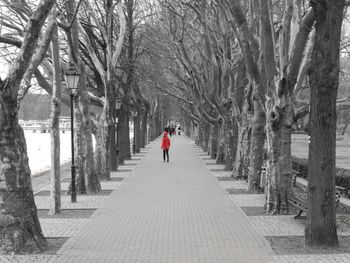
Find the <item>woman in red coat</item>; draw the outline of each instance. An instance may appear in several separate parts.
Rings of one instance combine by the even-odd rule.
[[[169,132],[168,128],[165,128],[164,131],[163,137],[161,143],[161,148],[163,151],[163,159],[165,163],[166,156],[167,158],[167,162],[169,162],[169,152],[170,144],[170,140],[168,136],[168,130]]]

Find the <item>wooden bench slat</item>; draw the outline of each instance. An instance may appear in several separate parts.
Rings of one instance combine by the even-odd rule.
[[[303,212],[307,212],[308,208],[308,206],[307,201],[301,198],[299,198],[295,196],[292,196],[288,197],[288,202],[292,205],[299,209],[298,215],[294,216],[295,219],[306,218],[305,216],[301,216],[301,215]],[[335,194],[336,198],[335,202],[337,208],[340,201],[341,194],[342,194],[347,191],[347,188],[346,188],[339,186],[336,185],[335,188],[336,192]],[[297,171],[293,170],[292,169],[293,177],[293,187],[295,187],[297,178],[301,173]]]
[[[288,199],[288,203],[294,206],[299,209],[298,213],[293,217],[296,219],[305,219],[306,217],[307,216],[302,216],[302,214],[305,210],[306,213],[308,209],[306,201],[302,199],[298,198],[294,196],[290,196]]]

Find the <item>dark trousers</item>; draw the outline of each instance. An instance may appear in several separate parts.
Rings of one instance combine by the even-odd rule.
[[[163,150],[163,159],[165,162],[167,156],[167,160],[169,163],[169,149],[165,149],[167,150]]]

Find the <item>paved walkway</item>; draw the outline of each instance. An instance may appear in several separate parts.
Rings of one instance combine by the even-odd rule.
[[[171,163],[163,163],[159,140],[147,146],[112,174],[110,181],[101,181],[102,192],[97,195],[78,195],[78,203],[71,203],[70,196],[62,194],[62,215],[47,216],[50,207],[49,188],[49,177],[44,175],[33,178],[33,186],[40,223],[44,234],[48,239],[50,248],[43,253],[27,255],[0,255],[0,263],[43,263],[72,262],[76,263],[121,262],[179,263],[196,262],[226,262],[239,263],[243,262],[300,263],[350,263],[350,255],[347,248],[350,233],[350,219],[348,215],[339,213],[337,217],[340,248],[336,251],[306,251],[303,245],[305,221],[293,219],[293,215],[266,215],[264,210],[265,194],[250,194],[245,191],[247,185],[245,181],[232,180],[230,171],[223,171],[223,165],[217,165],[205,152],[186,137],[172,137]],[[61,185],[63,192],[69,188],[69,164],[63,171]],[[270,240],[274,248],[273,253],[266,239]],[[55,250],[65,242],[59,251]]]
[[[232,202],[226,192],[219,185],[217,180],[213,177],[195,152],[192,141],[184,136],[174,136],[172,140],[172,147],[170,153],[170,163],[163,163],[158,140],[152,143],[153,147],[125,180],[121,187],[113,192],[102,208],[98,209],[77,235],[71,237],[57,253],[57,257],[52,258],[52,262],[77,262],[102,262],[124,262],[128,263],[139,262],[162,263],[217,262],[271,262],[273,253],[268,243],[262,235],[255,232],[241,209]]]

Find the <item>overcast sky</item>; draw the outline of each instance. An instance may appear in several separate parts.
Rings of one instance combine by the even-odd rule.
[[[4,79],[6,76],[8,72],[7,67],[8,66],[4,63],[1,63],[0,66],[0,75],[1,79]]]

